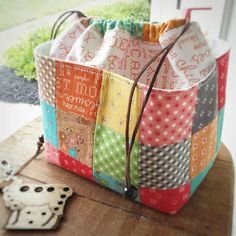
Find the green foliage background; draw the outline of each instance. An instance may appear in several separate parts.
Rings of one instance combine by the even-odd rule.
[[[33,51],[36,46],[44,42],[49,40],[50,29],[45,27],[44,27],[28,35],[14,46],[7,50],[7,51],[4,56],[3,62],[7,67],[15,69],[15,72],[17,76],[21,76],[29,80],[33,80],[36,79],[36,74],[34,58]]]
[[[92,16],[100,16],[106,19],[124,19],[129,17],[133,14],[134,19],[139,20],[149,21],[150,12],[150,8],[149,1],[147,0],[133,0],[131,1],[127,0],[129,1],[120,1],[111,5],[109,5],[94,9],[91,9],[85,12],[87,15]]]
[[[4,56],[3,62],[6,66],[14,69],[17,76],[21,76],[29,80],[33,80],[36,79],[36,73],[34,61],[33,51],[36,46],[44,42],[49,40],[50,31],[50,27],[43,27],[34,32],[31,33],[24,38],[11,48],[7,50]],[[109,5],[94,9],[91,9],[85,12],[86,15],[91,16],[100,16],[106,19],[125,19],[133,15],[134,19],[149,21],[149,14],[150,10],[149,1],[147,0],[133,0],[131,1],[120,1],[111,5]]]

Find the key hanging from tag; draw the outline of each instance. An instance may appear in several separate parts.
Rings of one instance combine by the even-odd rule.
[[[6,229],[17,230],[31,230],[29,229],[38,230],[46,230],[55,229],[59,224],[60,220],[63,215],[64,207],[67,200],[73,193],[73,190],[69,187],[63,184],[28,184],[24,183],[22,179],[16,176],[15,175],[15,171],[12,167],[11,163],[6,160],[2,160],[0,164],[0,168],[3,173],[5,180],[12,182],[2,189],[5,206],[12,211],[10,216],[5,226]]]

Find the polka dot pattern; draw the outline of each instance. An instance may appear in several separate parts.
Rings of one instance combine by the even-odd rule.
[[[125,137],[121,135],[113,130],[102,125],[96,124],[95,139],[93,158],[93,170],[112,177],[113,178],[120,181],[125,181]],[[139,144],[135,143],[131,157],[131,183],[137,186],[139,181],[138,178],[138,145]]]
[[[199,85],[198,97],[195,114],[194,116],[193,129],[193,134],[194,134],[210,123],[213,120],[217,113],[218,100],[217,85],[217,71],[215,70],[208,78]]]
[[[175,188],[189,181],[189,170],[190,148],[190,143],[191,145],[190,139],[182,142],[166,146],[153,148],[142,145],[140,145],[139,150],[139,166],[140,186],[153,188],[168,189]]]
[[[187,91],[170,92],[164,91],[153,90],[149,99],[142,118],[140,128],[140,142],[145,145],[154,147],[168,145],[180,142],[191,137],[193,118],[194,113],[197,99],[197,95],[198,87],[196,86],[191,89]],[[144,100],[146,93],[144,90],[142,93],[142,101]]]
[[[86,178],[90,180],[94,180],[93,178],[92,169],[86,165],[75,159],[66,154],[59,150],[58,149],[59,157],[60,166],[65,169],[78,175]]]
[[[54,60],[37,55],[35,58],[36,58],[36,65],[38,80],[39,91],[40,97],[48,103],[54,106],[55,104],[55,82],[56,84],[55,73],[56,69],[55,68],[55,64]]]
[[[217,117],[207,126],[206,126],[197,133],[192,137],[191,153],[190,166],[190,174],[191,178],[193,178],[198,175],[201,171],[203,171],[213,158],[214,156],[216,145],[216,141],[217,133],[216,135],[217,129]]]
[[[41,104],[43,122],[43,126],[44,136],[45,140],[51,144],[55,147],[58,147],[57,131],[56,112],[55,107],[41,100],[40,102]]]
[[[131,82],[123,77],[109,72],[104,71],[103,76],[102,87],[100,97],[100,104],[98,110],[97,119],[97,123],[102,124],[114,130],[123,135],[125,135],[125,129],[127,110],[127,106],[129,98],[131,86]],[[130,123],[130,131],[133,131],[137,119],[138,113],[140,110],[140,89],[136,89],[132,102],[131,116]]]
[[[214,163],[214,160],[212,160],[206,168],[195,177],[191,180],[191,196],[194,193],[200,184],[206,176],[210,170]]]
[[[188,183],[177,188],[165,190],[159,189],[139,188],[140,194],[140,202],[155,209],[166,213],[172,214],[176,214],[178,210],[180,210],[185,204],[189,199],[190,193],[190,184]]]
[[[218,73],[218,110],[220,110],[225,104],[226,86],[226,84],[229,60],[229,51],[221,57],[217,59]]]

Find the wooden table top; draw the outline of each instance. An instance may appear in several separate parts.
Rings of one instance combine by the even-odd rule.
[[[18,174],[28,183],[63,183],[72,187],[75,193],[68,201],[65,208],[65,213],[59,229],[52,231],[7,231],[2,228],[6,222],[10,212],[4,205],[2,197],[0,197],[0,235],[8,236],[11,235],[73,235],[123,235],[175,235],[207,235],[216,236],[231,235],[233,203],[234,179],[234,170],[231,156],[226,147],[222,144],[219,154],[213,167],[203,182],[184,208],[180,212],[173,216],[161,213],[140,204],[125,199],[120,195],[92,182],[46,162],[44,159],[44,152],[35,160],[30,161]],[[7,150],[6,145],[13,144],[7,148],[14,148],[14,143],[20,134],[23,140],[22,132],[18,132],[4,142],[0,144],[0,150]],[[32,139],[38,140],[34,130],[38,130],[41,124],[40,118],[30,123],[32,134]],[[35,146],[24,144],[33,157],[35,150]],[[21,151],[18,148],[17,158],[20,158]]]

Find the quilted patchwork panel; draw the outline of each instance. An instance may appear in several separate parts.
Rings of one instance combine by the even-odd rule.
[[[58,166],[60,166],[59,157],[59,153],[58,149],[54,147],[54,146],[47,142],[45,142],[45,157],[47,161]]]
[[[225,104],[226,83],[227,79],[229,56],[229,50],[228,52],[219,58],[217,59],[218,71],[218,106],[218,110],[222,109]]]
[[[115,191],[121,194],[125,193],[124,192],[124,186],[125,188],[124,182],[118,180],[112,177],[101,172],[95,171],[93,171],[93,175],[95,179],[98,183]]]
[[[58,147],[57,131],[57,127],[56,114],[55,107],[41,100],[40,102],[42,110],[43,125],[44,135],[45,140],[52,144],[54,147]]]
[[[211,161],[206,167],[206,168],[191,180],[191,195],[195,192],[198,187],[206,176],[213,165],[214,163],[214,161]]]
[[[59,155],[59,159],[60,165],[61,167],[70,171],[76,174],[84,177],[91,180],[95,180],[93,178],[92,169],[86,165],[64,153],[62,151],[58,150]]]
[[[124,194],[125,182],[120,180],[118,180],[112,177],[101,172],[93,171],[93,175],[95,180],[100,184],[118,193],[123,194]],[[139,192],[134,200],[139,202],[140,201],[139,196]]]
[[[49,58],[46,59],[38,55],[35,57],[37,64],[36,62],[37,76],[39,77],[38,81],[39,91],[40,97],[49,104],[51,105],[55,105],[55,85],[56,81],[55,74],[56,69],[55,68],[55,61]]]
[[[47,161],[51,163],[61,167],[80,176],[84,177],[91,180],[95,180],[93,178],[92,169],[86,165],[68,155],[61,151],[55,148],[49,143],[46,142],[45,144],[46,150],[46,157]]]
[[[80,116],[75,115],[72,113],[62,111],[59,109],[57,109],[58,133],[59,145],[59,149],[70,156],[74,158],[79,160],[80,162],[85,164],[91,168],[92,168],[92,158],[93,140],[94,136],[95,122],[87,119]]]
[[[93,170],[99,173],[102,173],[115,179],[121,181],[125,181],[125,138],[121,135],[113,130],[102,125],[96,125],[95,138],[93,158]],[[131,155],[131,183],[137,186],[139,181],[138,180],[138,144],[135,144]]]
[[[72,53],[67,52],[66,62],[48,58],[48,52],[53,43],[49,42],[36,49],[37,72],[39,79],[39,90],[43,113],[46,154],[46,159],[50,162],[76,174],[109,188],[124,195],[126,158],[125,147],[125,129],[127,106],[133,81],[137,76],[142,67],[143,63],[153,57],[162,46],[168,44],[182,28],[174,26],[171,21],[161,26],[162,35],[157,37],[158,29],[153,26],[144,24],[144,38],[140,34],[143,24],[139,24],[138,38],[126,30],[130,22],[124,27],[119,28],[122,22],[104,24],[99,20],[102,29],[90,24],[81,40],[75,46],[87,45],[87,48],[79,47],[73,47]],[[209,46],[196,23],[193,23],[188,30],[177,43],[163,65],[155,84],[159,89],[153,89],[144,112],[132,152],[130,169],[131,183],[138,189],[138,196],[135,200],[155,209],[168,213],[175,214],[185,204],[204,178],[212,166],[220,145],[224,110],[228,57],[228,52],[217,59],[218,67],[202,82],[198,83],[203,76],[207,76],[215,61]],[[134,129],[140,109],[146,95],[149,83],[159,58],[146,71],[142,76],[145,80],[138,84],[133,97],[130,122],[130,132]],[[169,26],[174,28],[168,32],[164,32]],[[68,59],[82,63],[69,63]],[[159,43],[152,43],[160,36]],[[188,82],[194,86],[189,89]],[[196,39],[194,45],[191,39]],[[204,59],[200,56],[204,52]],[[69,36],[75,39],[74,34]],[[180,24],[185,22],[181,20]]]
[[[215,117],[217,113],[218,109],[218,96],[217,83],[218,85],[217,76],[217,70],[214,70],[210,76],[204,81],[199,84],[198,98],[196,108],[193,125],[193,134],[194,134],[210,123]]]
[[[224,108],[222,108],[218,113],[217,131],[217,141],[216,148],[216,152],[217,154],[220,148],[221,143],[222,131],[223,127],[224,113]]]
[[[215,119],[208,125],[195,134],[193,135],[192,139],[191,152],[190,169],[190,173],[191,179],[198,175],[200,172],[204,170],[214,157],[216,145],[217,131],[217,117],[215,117]]]
[[[70,63],[56,61],[56,106],[61,110],[72,113],[90,120],[95,120],[96,118],[99,101],[102,77],[102,70],[94,68],[90,68],[83,66]]]
[[[191,140],[189,139],[182,142],[166,146],[160,147],[150,147],[143,145],[139,145],[139,170],[140,186],[143,187],[167,189],[175,188],[188,182],[189,180],[189,170],[190,150]]]
[[[178,210],[183,207],[188,200],[190,195],[190,184],[188,183],[186,184],[181,186],[177,188],[165,190],[161,189],[157,189],[141,188],[139,189],[140,193],[140,202],[155,209],[159,210],[166,213],[173,214],[177,213]]]
[[[196,86],[188,91],[170,92],[154,90],[151,95],[145,108],[140,127],[140,140],[141,144],[154,147],[168,145],[180,142],[191,137],[192,129],[193,118],[197,99],[197,95],[198,87]],[[144,90],[142,93],[142,101],[146,93]]]
[[[127,110],[127,106],[129,98],[131,86],[131,82],[124,78],[124,77],[107,72],[104,71],[103,76],[102,88],[101,92],[100,101],[100,105],[98,111],[97,119],[97,123],[104,125],[125,136],[125,126]],[[132,131],[136,122],[138,114],[140,110],[140,90],[136,88],[132,102],[131,116],[130,123],[130,131]]]

